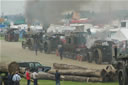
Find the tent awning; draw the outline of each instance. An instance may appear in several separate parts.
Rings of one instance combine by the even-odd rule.
[[[122,41],[124,40],[128,40],[128,29],[121,29],[117,32],[112,36],[111,35],[111,39]]]

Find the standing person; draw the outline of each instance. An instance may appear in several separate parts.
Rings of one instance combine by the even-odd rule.
[[[14,82],[12,81],[13,75],[12,74],[8,74],[8,85],[14,85]]]
[[[38,81],[37,77],[38,75],[36,71],[35,70],[32,74],[33,79],[34,81],[34,85],[38,85]]]
[[[2,85],[2,77],[0,75],[0,85]]]
[[[26,70],[26,73],[27,85],[30,85],[30,72],[28,67]]]
[[[60,85],[60,76],[61,76],[58,70],[56,70],[55,77],[56,81],[56,85]]]
[[[36,34],[34,37],[34,45],[35,53],[37,56],[38,46],[38,36]]]
[[[21,78],[19,74],[18,75],[18,71],[17,70],[12,79],[14,83],[14,85],[20,85],[20,82]]]
[[[64,50],[62,45],[59,45],[58,48],[59,53],[61,61],[63,58],[62,53],[63,55],[63,50]]]

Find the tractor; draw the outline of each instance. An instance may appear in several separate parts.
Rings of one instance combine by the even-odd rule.
[[[35,42],[38,46],[38,51],[39,49],[42,53],[43,49],[43,36],[42,32],[38,32],[40,33],[27,34],[25,35],[25,39],[26,40],[22,41],[22,48],[26,49],[24,48],[28,47],[30,50],[34,50],[35,48]]]
[[[73,32],[68,36],[66,36],[65,41],[66,39],[66,43],[63,44],[64,51],[63,56],[68,58],[75,59],[76,59],[76,57],[78,54],[82,56],[83,56],[83,60],[85,60],[85,57],[87,53],[86,53],[88,49],[87,50],[86,44],[87,32]]]
[[[128,85],[128,42],[126,39],[125,41],[121,41],[115,46],[114,51],[115,49],[114,55],[115,53],[114,58],[112,64],[115,68],[117,70],[118,76],[119,85]]]
[[[96,40],[93,45],[88,51],[88,56],[86,58],[88,62],[93,62],[93,61],[97,64],[108,63],[112,63],[113,55],[113,50],[114,42],[113,41],[103,40]]]
[[[11,42],[12,41],[16,41],[16,43],[19,39],[19,30],[15,28],[10,28],[10,30],[9,28],[5,34],[5,40]]]
[[[48,34],[48,32],[45,36],[45,37],[43,41],[43,47],[44,45],[43,49],[44,47],[44,52],[49,54],[50,53],[55,52],[58,47],[58,45],[62,43],[60,38],[63,36],[64,38],[64,34],[59,33],[53,34]]]

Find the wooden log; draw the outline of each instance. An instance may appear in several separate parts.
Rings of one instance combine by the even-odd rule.
[[[107,66],[106,68],[102,70],[101,75],[103,79],[104,82],[115,81],[117,80],[117,76],[116,71],[112,66]]]
[[[92,77],[88,77],[76,76],[71,76],[65,75],[63,78],[63,80],[68,81],[73,81],[86,82],[102,82],[102,78]]]
[[[62,64],[54,63],[53,65],[54,69],[86,69],[88,68],[78,66],[72,65]]]
[[[10,72],[8,73],[13,74],[17,71],[19,71],[19,65],[15,62],[11,62],[10,64],[2,63],[0,63],[0,72]]]
[[[89,70],[59,70],[59,73],[62,75],[69,75],[80,76],[93,77],[101,77],[101,70],[91,70],[87,69]],[[47,73],[53,74],[57,73],[55,72],[57,71],[53,69],[51,70]]]
[[[0,72],[8,72],[8,65],[5,63],[1,62],[0,65]]]
[[[37,77],[40,79],[53,80],[55,80],[55,75],[43,72],[39,72]]]
[[[15,62],[11,62],[8,66],[8,72],[11,74],[15,74],[17,70],[18,71],[19,71],[19,67],[18,63]]]
[[[64,77],[61,77],[62,80],[69,81],[73,81],[84,82],[82,81],[87,82],[101,82],[102,80],[102,79],[99,75],[98,73],[98,76],[100,77],[86,77],[82,76],[70,75],[65,75],[61,74],[61,73],[59,70],[60,74]],[[39,72],[37,77],[40,79],[53,80],[55,80],[55,70],[51,70],[53,71],[49,71],[48,73],[43,72]],[[69,71],[70,71],[70,70],[69,69]]]
[[[106,69],[99,70],[85,69],[87,70],[83,69],[69,69],[59,70],[60,74],[63,76],[63,80],[70,81],[82,81],[87,82],[85,81],[90,82],[98,82],[105,81],[103,82],[113,81],[114,77],[115,78],[113,74],[114,74],[115,71],[113,69],[109,69],[105,68]],[[55,69],[50,70],[48,73],[40,72],[38,74],[38,78],[41,79],[51,80],[55,80]]]
[[[85,82],[102,82],[102,78],[94,77],[89,77],[75,76],[67,75],[63,75],[63,78],[61,77],[62,80],[68,81],[72,81]],[[38,78],[41,79],[51,80],[55,80],[55,75],[47,73],[41,72],[39,73],[38,74]]]
[[[61,74],[66,75],[80,76],[95,77],[101,77],[102,78],[104,82],[113,81],[117,80],[116,75],[116,71],[112,66],[108,66],[104,69],[100,70],[89,69],[82,67],[71,65],[64,64],[60,64],[54,63],[53,66],[55,69],[59,69]],[[70,69],[75,70],[73,71],[60,71],[63,70],[70,70],[68,69],[72,70]],[[55,71],[52,72],[51,70],[49,73],[55,73]],[[74,69],[79,69],[80,71],[75,71],[76,70]],[[91,70],[89,71],[85,71],[86,70]],[[85,70],[83,71],[80,70]]]
[[[20,73],[23,74],[26,72],[26,68],[22,67],[20,67],[19,70]]]

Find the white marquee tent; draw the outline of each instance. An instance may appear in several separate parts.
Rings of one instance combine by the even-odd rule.
[[[120,29],[120,30],[115,33],[115,34],[111,36],[111,39],[116,40],[123,41],[124,40],[128,40],[128,29]]]

